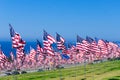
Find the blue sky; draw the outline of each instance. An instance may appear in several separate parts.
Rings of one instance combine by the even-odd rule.
[[[26,40],[31,40],[42,39],[43,32],[43,28],[44,29],[49,33],[55,37],[55,33],[57,32],[63,36],[66,40],[76,40],[76,36],[77,34],[84,38],[87,36],[85,35],[92,37],[92,38],[96,37],[105,39],[110,40],[120,40],[120,0],[0,0],[0,40],[10,40],[9,29],[9,28],[8,24],[11,23],[14,28],[16,32],[20,33],[23,39]]]

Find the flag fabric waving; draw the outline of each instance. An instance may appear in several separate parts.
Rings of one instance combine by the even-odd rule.
[[[77,49],[82,51],[83,50],[82,41],[85,40],[78,35],[77,36],[77,40],[76,47]]]
[[[43,49],[41,43],[40,44],[39,40],[37,40],[37,53],[43,53]]]
[[[23,48],[25,45],[25,41],[23,41],[20,35],[21,34],[16,33],[11,25],[12,24],[9,24],[10,28],[10,33],[12,40],[12,47],[15,48]]]
[[[55,42],[56,42],[54,38],[44,30],[43,33],[43,42],[44,48],[44,52],[50,54],[50,55],[54,55],[54,52],[52,48],[52,44]]]
[[[64,46],[65,40],[62,36],[57,33],[56,32],[56,36],[57,46],[58,50],[64,50],[65,48],[65,44]]]

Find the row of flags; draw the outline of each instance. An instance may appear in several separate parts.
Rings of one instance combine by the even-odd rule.
[[[12,66],[17,66],[17,68],[23,68],[33,67],[36,65],[39,67],[44,65],[48,66],[53,65],[64,64],[68,64],[80,63],[84,62],[84,60],[87,60],[88,62],[92,62],[95,60],[99,60],[111,58],[115,58],[120,57],[120,47],[116,44],[112,42],[107,41],[102,39],[96,39],[98,38],[92,39],[91,37],[87,36],[86,35],[86,39],[81,38],[78,34],[77,37],[76,45],[73,45],[68,43],[67,46],[65,45],[66,41],[65,40],[60,34],[56,33],[56,40],[52,35],[48,34],[44,29],[43,32],[43,47],[42,44],[39,40],[36,40],[37,44],[36,47],[36,51],[34,48],[30,47],[30,51],[27,55],[26,53],[25,55],[24,48],[26,44],[26,43],[22,38],[19,33],[15,32],[15,31],[11,25],[12,24],[9,24],[10,28],[10,33],[12,44],[12,48],[16,49],[16,58],[13,52],[10,52],[10,58],[6,57],[2,51],[1,46],[0,49],[0,69],[4,69],[8,68],[12,69],[14,67]]]

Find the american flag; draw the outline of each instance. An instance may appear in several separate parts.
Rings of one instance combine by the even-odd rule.
[[[117,57],[119,56],[116,54],[118,51],[118,47],[120,47],[116,44],[112,42],[109,42],[108,44],[108,48],[109,54],[108,55],[110,58]]]
[[[24,58],[25,54],[24,55],[24,50],[20,48],[16,49],[16,54],[18,59],[20,59]]]
[[[47,35],[48,35],[46,31],[44,29],[43,36],[43,42],[44,50],[47,50],[49,45],[48,38],[47,40]]]
[[[7,61],[7,58],[4,54],[1,48],[1,44],[0,46],[0,63],[3,63]]]
[[[57,33],[56,32],[56,36],[57,46],[58,50],[64,50],[65,46],[64,45],[65,40],[62,36]]]
[[[82,44],[83,51],[88,52],[89,52],[89,49],[90,45],[88,41],[84,40],[83,39]]]
[[[20,35],[19,33],[18,35],[18,33],[14,31],[13,26],[12,28],[11,24],[9,24],[10,28],[10,33],[12,40],[12,47],[15,48],[23,48],[25,45],[25,41],[23,41]]]
[[[95,40],[88,36],[86,36],[86,40],[89,44],[89,52],[92,53],[90,52],[95,53],[97,49],[97,46],[95,45],[97,45]]]
[[[97,44],[96,41],[93,41],[90,46],[91,52],[95,54],[95,53],[99,53],[100,51],[100,49],[99,49]]]
[[[18,44],[19,47],[18,48],[24,49],[24,47],[26,43],[22,38],[21,38]]]
[[[105,58],[108,56],[105,54],[108,54],[108,48],[105,41],[102,39],[101,38],[98,42],[98,46],[102,54],[102,57]]]
[[[24,51],[24,47],[26,43],[21,37],[19,33],[18,35],[18,33],[14,31],[13,26],[12,28],[11,24],[9,24],[10,29],[10,33],[12,40],[12,47],[16,49],[16,53],[17,61],[19,65],[17,66],[23,65],[20,63],[24,60],[25,56]]]
[[[86,36],[86,41],[89,41],[87,42],[91,43],[95,40],[91,38],[92,37]]]
[[[40,44],[39,40],[37,40],[37,53],[43,53],[43,49],[41,43]]]
[[[68,43],[67,46],[68,49],[70,49],[74,46],[70,43]]]
[[[54,38],[49,34],[48,33],[47,38],[49,43],[52,44],[56,42]]]
[[[30,47],[30,52],[29,57],[31,61],[35,61],[36,59],[35,60],[36,56],[36,52],[34,48]]]
[[[54,55],[54,52],[52,48],[52,45],[55,41],[55,39],[49,34],[44,30],[43,37],[43,42],[44,48],[44,52],[49,54]]]
[[[82,41],[85,40],[78,35],[77,36],[77,40],[76,47],[77,49],[82,51],[83,50]]]
[[[56,42],[56,40],[49,34],[44,30],[44,34],[43,39],[46,41],[47,40],[49,44],[52,44]]]

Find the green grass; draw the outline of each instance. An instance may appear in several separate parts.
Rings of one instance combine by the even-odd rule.
[[[36,72],[24,74],[17,75],[13,76],[14,75],[10,76],[0,77],[0,80],[85,80],[85,76],[86,78],[86,80],[120,80],[120,60],[115,60],[117,61],[109,61],[97,64],[92,64],[86,65],[86,73],[85,70],[84,66],[75,67],[62,69],[58,70],[54,70],[41,72]],[[18,79],[15,79],[16,78]]]

